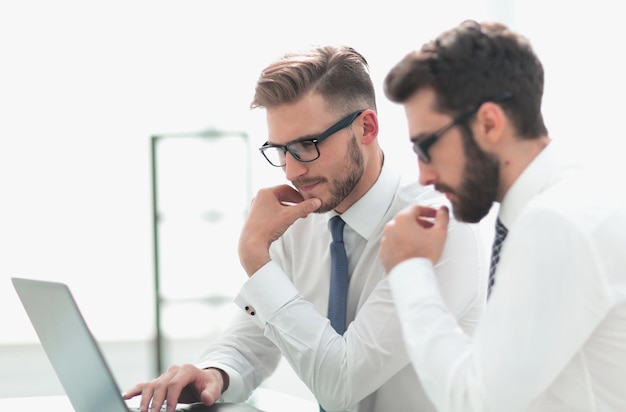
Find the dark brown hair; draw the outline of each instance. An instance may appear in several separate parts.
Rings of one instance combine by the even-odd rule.
[[[411,52],[392,68],[385,78],[384,87],[386,96],[393,102],[402,103],[421,88],[433,88],[437,97],[435,110],[455,116],[486,101],[500,99],[508,93],[512,97],[499,103],[509,116],[520,138],[535,138],[547,134],[541,111],[544,80],[543,66],[526,38],[515,33],[503,24],[493,22],[479,23],[468,20],[442,34],[434,40],[425,44],[420,50]]]

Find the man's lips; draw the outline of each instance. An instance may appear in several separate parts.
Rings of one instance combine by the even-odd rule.
[[[444,195],[448,200],[452,202],[457,197],[453,190],[447,186],[445,185],[435,185],[435,189]]]
[[[444,194],[448,197],[454,194],[454,191],[449,187],[445,185],[439,185],[437,184],[434,186],[435,190],[436,190]]]
[[[454,203],[458,198],[457,196],[454,192],[448,191],[444,191],[446,192],[442,192],[444,195],[449,201]]]
[[[310,192],[322,182],[321,180],[314,180],[316,181],[298,182],[293,182],[294,186],[300,191],[303,192]]]

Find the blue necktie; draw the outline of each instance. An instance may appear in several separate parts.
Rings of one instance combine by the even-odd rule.
[[[346,309],[349,277],[348,276],[348,262],[343,239],[343,231],[345,223],[340,216],[334,216],[330,221],[330,228],[333,240],[330,245],[331,261],[331,274],[328,309],[328,317],[334,329],[341,335],[345,332],[346,326]]]
[[[503,243],[507,235],[508,230],[502,223],[498,217],[496,221],[495,237],[492,249],[492,253],[490,269],[489,277],[488,286],[487,298],[489,298],[493,286],[495,282],[495,278],[496,268],[500,258],[500,251]]]
[[[327,316],[336,332],[342,335],[345,331],[346,327],[346,312],[348,285],[348,262],[343,239],[343,230],[346,223],[338,216],[334,216],[330,221],[330,229],[332,237],[332,241],[330,245],[331,263],[331,275]],[[320,404],[319,408],[320,412],[326,412]]]

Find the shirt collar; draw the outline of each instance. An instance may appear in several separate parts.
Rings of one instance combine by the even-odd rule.
[[[563,169],[573,166],[578,162],[572,163],[561,149],[556,146],[555,142],[550,142],[526,168],[517,179],[506,194],[501,203],[498,216],[504,225],[508,228],[512,226],[532,199],[552,184],[560,176]]]
[[[372,187],[356,202],[347,210],[341,216],[345,223],[362,237],[368,240],[374,234],[376,229],[389,207],[400,183],[400,173],[384,161],[379,177]],[[328,220],[338,214],[332,211],[328,213]]]

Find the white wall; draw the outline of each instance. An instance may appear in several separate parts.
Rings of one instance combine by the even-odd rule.
[[[152,241],[150,215],[149,135],[156,133],[200,130],[209,127],[248,132],[253,148],[253,188],[284,181],[281,171],[266,165],[254,149],[265,141],[264,113],[248,109],[256,78],[262,67],[286,51],[315,44],[343,43],[352,45],[368,58],[379,95],[381,142],[389,157],[400,164],[409,179],[417,174],[409,147],[402,108],[387,102],[382,92],[382,81],[388,70],[407,52],[466,18],[500,19],[528,35],[546,64],[545,118],[553,138],[572,139],[572,148],[587,145],[582,153],[595,155],[608,153],[612,162],[622,161],[618,143],[623,134],[624,65],[622,58],[624,33],[610,2],[597,1],[584,6],[542,1],[391,1],[379,2],[321,0],[316,2],[270,1],[76,1],[57,1],[3,2],[0,9],[0,342],[34,341],[35,337],[9,282],[11,275],[68,281],[99,339],[145,339],[152,335]],[[228,275],[235,284],[245,280],[237,267]],[[219,178],[230,175],[227,167]]]

